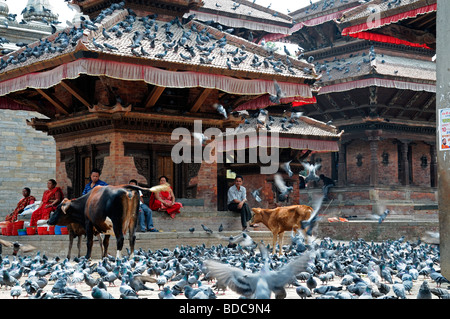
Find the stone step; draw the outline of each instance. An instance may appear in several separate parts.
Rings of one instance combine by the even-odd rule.
[[[427,243],[426,232],[439,232],[439,222],[395,221],[387,220],[380,224],[375,221],[330,222],[322,220],[312,234],[318,238],[330,237],[335,242],[363,239],[367,241],[380,242],[386,240],[395,240],[405,235],[405,240],[414,241],[421,239]],[[227,245],[226,237],[239,235],[242,231],[224,231],[220,233],[213,229],[213,234],[208,234],[199,227],[192,233],[185,231],[165,231],[157,233],[136,233],[136,249],[152,250],[168,248],[172,250],[177,246],[188,245],[193,246],[206,244],[207,248],[212,245]],[[13,242],[17,241],[23,244],[29,244],[35,246],[36,250],[50,257],[58,256],[63,259],[66,255],[68,248],[68,235],[0,236],[1,239]],[[251,229],[248,233],[254,241],[272,245],[272,233],[261,228]],[[101,258],[98,241],[94,241],[92,258]],[[110,240],[109,253],[115,257],[116,241],[113,235]],[[284,244],[290,244],[291,231],[287,231],[284,236]],[[13,249],[3,246],[3,257],[12,254]],[[86,252],[86,242],[83,238],[81,249],[82,257]],[[77,253],[76,242],[72,249],[72,259]],[[129,247],[127,233],[125,237],[124,248]]]
[[[186,211],[184,209],[173,219],[165,212],[154,211],[152,214],[154,227],[159,230],[168,231],[188,231],[192,226],[197,230],[202,230],[201,223],[214,231],[216,231],[222,223],[224,231],[241,231],[242,229],[240,217],[240,214],[232,211]],[[261,227],[267,230],[263,224]]]

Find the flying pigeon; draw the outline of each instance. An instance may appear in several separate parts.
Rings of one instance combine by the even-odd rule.
[[[287,162],[286,162],[281,165],[282,169],[285,170],[289,177],[292,177],[293,175],[293,173],[290,167],[290,164],[292,160]]]
[[[267,258],[259,272],[251,273],[245,270],[210,259],[206,260],[204,263],[206,267],[217,280],[218,282],[226,284],[229,288],[244,297],[251,298],[269,298],[272,292],[276,293],[281,290],[284,290],[284,286],[288,284],[297,273],[306,270],[310,257],[310,253],[306,253],[301,256],[296,257],[276,271],[271,270]]]
[[[260,196],[260,192],[262,188],[261,186],[261,188],[253,190],[251,193],[251,194],[255,199],[257,202],[261,202],[262,200]]]
[[[280,99],[284,97],[285,95],[284,91],[283,93],[279,85],[275,79],[274,81],[274,85],[276,93],[276,95],[274,95],[270,94],[269,98],[270,102],[275,103],[273,104],[278,104],[280,103]]]
[[[228,118],[227,113],[224,107],[223,106],[223,105],[216,103],[214,103],[213,106],[213,108],[217,110],[217,112],[223,115],[225,117],[223,118]]]
[[[305,179],[305,183],[307,183],[310,181],[314,181],[318,182],[320,179],[316,172],[319,167],[320,169],[321,164],[311,164],[306,162],[302,162],[302,164],[307,171],[308,169],[308,174]]]
[[[287,187],[285,183],[280,174],[275,174],[274,177],[274,181],[276,186],[280,193],[278,198],[280,201],[284,201],[289,194],[290,193],[293,191],[293,187],[291,186]]]

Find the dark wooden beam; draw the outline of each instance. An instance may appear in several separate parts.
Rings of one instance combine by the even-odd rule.
[[[41,89],[36,89],[36,91],[40,94],[56,108],[57,110],[58,111],[67,115],[69,114],[69,112],[62,102],[57,99],[56,97],[49,93],[48,93]]]
[[[67,81],[61,81],[60,84],[70,93],[76,98],[84,105],[88,108],[92,107],[91,106],[91,103],[88,102],[88,100],[80,90],[72,84]]]
[[[197,112],[209,95],[213,90],[214,89],[206,88],[205,88],[198,96],[193,104],[190,109],[190,112]]]
[[[154,106],[162,94],[165,89],[165,87],[154,86],[152,90],[149,93],[144,104],[145,108],[150,108]]]

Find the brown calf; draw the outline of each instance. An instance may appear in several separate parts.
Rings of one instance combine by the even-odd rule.
[[[67,226],[69,234],[69,246],[68,250],[67,257],[70,261],[71,256],[71,252],[73,244],[73,239],[78,238],[77,244],[78,252],[78,259],[81,255],[81,244],[82,236],[86,235],[85,228],[80,224],[76,223],[72,223]],[[98,239],[101,250],[101,256],[105,255],[104,254],[104,248],[107,252],[108,247],[110,234],[105,235],[105,237],[102,242],[101,234],[94,228],[94,234]]]
[[[304,205],[291,205],[293,206],[279,207],[272,209],[252,208],[253,214],[250,225],[257,223],[262,223],[273,233],[273,253],[275,253],[277,239],[281,249],[283,241],[283,236],[285,231],[301,229],[301,221],[308,220],[313,212],[312,207]],[[306,230],[302,229],[306,241],[307,239]]]

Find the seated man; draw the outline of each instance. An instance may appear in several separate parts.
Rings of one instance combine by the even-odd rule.
[[[140,195],[140,205],[138,219],[138,223],[140,228],[140,232],[146,232],[144,231],[155,232],[159,232],[159,230],[155,229],[153,225],[152,214],[152,210],[144,203],[143,199],[143,195],[141,191],[139,191]],[[137,180],[133,179],[129,181],[130,186],[131,185],[138,185]]]
[[[30,196],[31,191],[29,187],[24,187],[22,191],[23,198],[19,201],[14,211],[10,214],[6,216],[5,220],[8,221],[13,222],[17,221],[17,216],[22,213],[27,206],[34,203],[36,200],[34,196]]]
[[[231,186],[228,191],[228,210],[239,212],[241,216],[241,224],[243,228],[243,231],[247,231],[247,222],[251,219],[252,215],[250,207],[247,203],[246,192],[246,188],[242,185],[243,181],[243,177],[238,174],[235,178],[235,185]]]
[[[100,179],[100,174],[101,174],[100,170],[93,168],[90,175],[90,182],[86,184],[84,190],[83,189],[82,195],[88,194],[94,187],[99,186],[107,186],[108,184]]]
[[[329,190],[331,187],[335,186],[335,182],[331,179],[327,177],[322,174],[321,173],[319,177],[323,182],[323,199],[324,201],[328,201],[329,200],[328,196]]]

